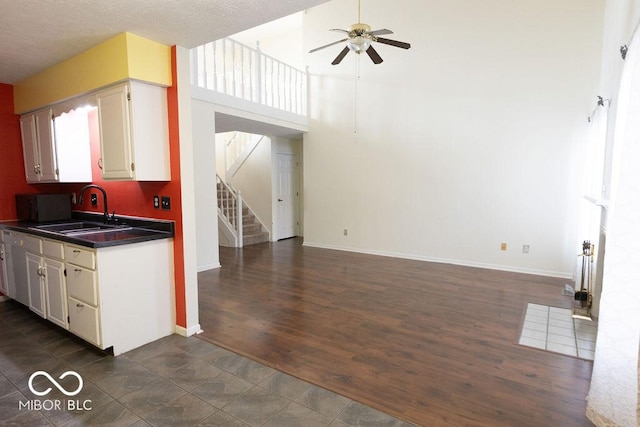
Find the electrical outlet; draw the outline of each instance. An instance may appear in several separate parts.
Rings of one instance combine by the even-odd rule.
[[[154,195],[153,198],[153,206],[155,209],[159,209],[160,207],[160,197],[158,195]]]
[[[526,244],[522,246],[522,253],[527,254],[529,253],[530,246]]]
[[[507,249],[507,243],[503,242],[502,242],[500,246],[501,251],[506,251]]]
[[[97,194],[92,193],[90,198],[91,202],[91,206],[96,207],[98,205],[98,201]]]
[[[161,199],[161,206],[163,210],[170,210],[171,207],[170,198],[169,196],[162,196]]]

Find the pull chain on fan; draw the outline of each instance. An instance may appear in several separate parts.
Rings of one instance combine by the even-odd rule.
[[[365,51],[375,65],[384,62],[372,45],[372,41],[404,49],[408,49],[412,46],[408,43],[379,37],[381,35],[393,34],[393,32],[387,29],[371,30],[370,26],[360,22],[360,0],[357,1],[357,14],[358,22],[350,26],[348,30],[340,29],[331,29],[330,31],[345,33],[348,37],[308,51],[311,53],[340,43],[347,42],[347,44],[333,61],[332,65],[338,65],[350,51],[360,54]]]

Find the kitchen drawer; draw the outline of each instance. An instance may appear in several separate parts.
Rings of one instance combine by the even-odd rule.
[[[59,259],[64,259],[64,244],[60,242],[45,239],[42,241],[43,255],[47,257]]]
[[[27,235],[23,235],[24,247],[29,251],[34,253],[41,254],[42,252],[42,239]]]
[[[77,246],[66,244],[65,247],[65,260],[76,265],[88,268],[89,269],[95,269],[96,261],[95,251]]]
[[[69,311],[69,331],[92,343],[101,348],[101,337],[99,315],[99,308],[93,307],[73,298],[69,297],[68,299]]]
[[[98,306],[97,279],[96,271],[67,263],[66,266],[66,271],[67,293],[70,296],[90,304],[94,306]]]

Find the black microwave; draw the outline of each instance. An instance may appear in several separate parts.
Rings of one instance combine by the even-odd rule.
[[[37,222],[45,222],[71,219],[71,194],[16,194],[16,209],[19,220]]]

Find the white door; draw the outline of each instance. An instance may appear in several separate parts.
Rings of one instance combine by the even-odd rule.
[[[298,181],[298,159],[296,154],[282,153],[277,153],[277,160],[277,240],[293,237],[297,235],[299,190]]]

